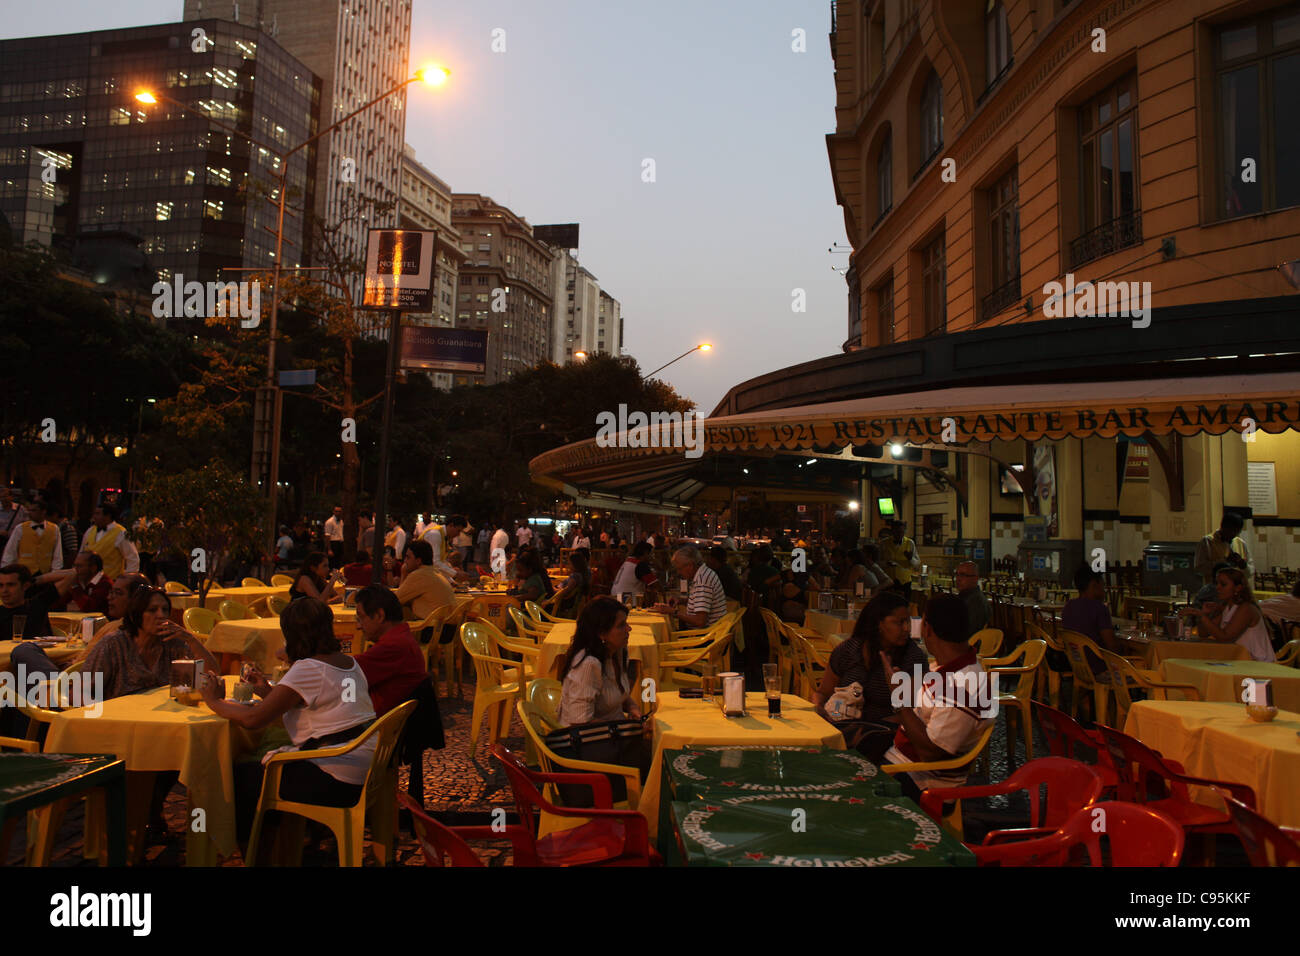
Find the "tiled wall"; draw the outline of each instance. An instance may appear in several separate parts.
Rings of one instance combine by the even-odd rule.
[[[1012,521],[996,520],[991,523],[991,538],[992,558],[995,562],[1008,556],[1015,558],[1018,554],[1018,550],[1023,530],[1023,521]]]
[[[1085,520],[1084,525],[1084,538],[1085,550],[1090,557],[1092,550],[1099,547],[1105,549],[1108,565],[1130,562],[1137,564],[1141,562],[1143,551],[1151,541],[1150,523],[1135,524],[1109,520]]]
[[[1257,570],[1267,571],[1276,566],[1294,569],[1300,567],[1300,526],[1278,527],[1254,527],[1252,522],[1248,522],[1243,532]]]

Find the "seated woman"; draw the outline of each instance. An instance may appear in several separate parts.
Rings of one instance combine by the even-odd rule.
[[[642,719],[634,689],[636,685],[628,661],[627,646],[630,633],[627,608],[612,597],[601,596],[592,600],[579,617],[561,674],[562,688],[558,719],[562,728],[623,718]],[[644,735],[630,738],[613,738],[583,745],[577,759],[637,767],[643,781],[648,773],[651,753]],[[575,806],[590,806],[590,789],[576,786],[562,790],[566,803]],[[626,799],[626,782],[624,778],[610,775],[614,802]]]
[[[578,606],[590,596],[592,585],[592,573],[589,567],[589,555],[585,549],[578,549],[570,553],[568,561],[573,573],[566,580],[557,596],[555,616],[569,617],[573,615]]]
[[[375,714],[381,715],[410,698],[427,673],[424,656],[409,627],[403,620],[402,606],[393,590],[370,583],[356,594],[356,618],[365,639],[371,646],[355,658],[365,674]]]
[[[342,746],[364,732],[376,719],[364,670],[352,656],[341,652],[333,628],[333,614],[325,603],[313,597],[292,601],[279,618],[291,667],[275,687],[269,686],[264,675],[254,670],[249,680],[260,700],[250,706],[224,700],[222,679],[213,672],[202,688],[203,700],[213,712],[244,728],[257,731],[281,719],[295,750]],[[360,797],[377,743],[373,739],[343,756],[290,762],[283,767],[279,795],[285,799],[338,807],[353,806]],[[249,834],[261,790],[264,769],[260,762],[248,762],[235,765],[236,821],[241,840]]]
[[[319,552],[313,552],[308,555],[299,569],[289,592],[290,603],[303,598],[314,598],[331,604],[341,602],[344,597],[340,594],[334,593],[334,585],[340,578],[338,574],[330,575],[330,570],[328,556]]]
[[[542,602],[549,599],[554,594],[554,589],[537,553],[531,549],[525,549],[520,551],[516,560],[515,574],[518,584],[508,592],[515,596],[521,609],[526,601]]]
[[[894,583],[893,578],[879,565],[879,547],[873,543],[865,543],[861,549],[864,559],[864,564],[871,577],[877,582],[867,596],[872,597],[890,588]]]
[[[885,592],[872,599],[863,610],[851,635],[832,651],[822,682],[812,696],[817,713],[841,729],[848,744],[878,764],[891,745],[897,727],[890,698],[892,690],[880,654],[887,654],[893,666],[909,674],[916,664],[926,669],[926,654],[911,638],[911,620],[908,602],[895,592]]]
[[[165,592],[141,585],[131,594],[120,628],[100,638],[87,655],[83,671],[103,675],[104,698],[108,699],[170,684],[172,660],[202,659],[207,673],[219,674],[219,664],[197,637],[171,620],[171,601]]]
[[[1274,662],[1276,658],[1263,616],[1241,569],[1230,567],[1219,571],[1216,576],[1217,603],[1204,609],[1186,608],[1178,612],[1183,616],[1195,617],[1200,635],[1221,642],[1234,642],[1245,647],[1255,661]]]
[[[837,589],[855,592],[858,582],[862,582],[863,594],[870,596],[877,585],[876,576],[867,568],[866,559],[862,550],[855,548],[847,551],[844,556],[843,567],[837,582]]]

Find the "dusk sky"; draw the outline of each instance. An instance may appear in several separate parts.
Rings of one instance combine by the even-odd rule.
[[[611,3],[598,0],[414,0],[411,67],[436,60],[453,70],[452,82],[442,89],[411,88],[406,137],[421,162],[459,191],[488,194],[532,223],[580,222],[580,261],[623,306],[626,351],[648,372],[705,339],[715,344],[714,352],[690,355],[663,375],[707,414],[730,386],[745,379],[837,351],[846,337],[846,286],[840,274],[848,256],[828,254],[828,246],[845,241],[842,216],[834,198],[823,136],[834,128],[834,84],[828,40],[830,13],[826,0]],[[77,0],[8,6],[3,35],[18,37],[179,21],[182,0],[135,0],[119,5]],[[807,312],[798,315],[790,308],[794,289],[806,290]],[[807,52],[792,51],[792,30],[805,30]],[[493,30],[505,30],[505,53],[492,52]],[[656,182],[642,182],[644,159],[654,159]],[[222,2],[212,2],[212,15],[229,14]]]

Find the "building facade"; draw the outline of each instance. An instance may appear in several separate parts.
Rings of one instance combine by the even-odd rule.
[[[1300,249],[1300,193],[1288,173],[1300,160],[1300,137],[1285,105],[1300,76],[1300,4],[1193,1],[1173,8],[1150,0],[989,0],[857,0],[833,4],[836,130],[826,138],[833,180],[851,244],[849,349],[891,358],[932,337],[957,336],[971,350],[1023,325],[1023,340],[1070,324],[1111,321],[1116,341],[1163,341],[1166,359],[1195,342],[1202,364],[1222,359],[1227,343],[1255,334],[1255,317],[1295,309],[1295,290],[1278,266]],[[1054,536],[1133,562],[1154,542],[1188,543],[1216,527],[1225,507],[1242,512],[1258,566],[1300,565],[1300,435],[1293,428],[1273,435],[1201,434],[1175,441],[1093,436],[1046,443],[1063,504]],[[926,482],[919,469],[904,469],[907,512],[919,544],[923,526],[987,543],[993,560],[1018,552],[1029,514],[994,462],[973,467],[980,491],[962,520],[956,491]],[[1276,341],[1241,350],[1232,367],[1243,374],[1266,366],[1289,348]],[[1046,453],[1022,442],[993,442],[987,453],[1003,462],[1029,462]],[[1075,376],[1072,357],[1059,355],[1059,381]],[[1151,317],[1185,323],[1182,329],[1155,329]],[[1212,408],[1229,396],[1205,395]],[[1235,326],[1210,321],[1238,315]]]
[[[507,208],[480,194],[453,193],[452,201],[452,222],[459,234],[466,259],[459,271],[456,307],[456,327],[488,331],[487,368],[484,375],[471,377],[465,381],[493,384],[507,379],[510,375],[549,359],[552,354],[552,323],[556,250],[533,237],[531,225]],[[457,385],[464,377],[456,375]]]
[[[269,267],[273,260],[276,218],[275,188],[281,169],[277,153],[311,136],[316,131],[321,83],[303,63],[251,26],[202,19],[189,23],[0,41],[0,204],[19,242],[90,246],[112,237],[137,244],[157,279],[238,280],[232,269]],[[310,149],[289,160],[289,194],[310,207],[313,200]],[[299,264],[306,220],[300,215],[285,218],[286,261]],[[267,145],[258,146],[166,101],[166,96]],[[145,88],[159,94],[157,104],[140,104],[134,95]],[[195,29],[203,30],[204,43],[196,42]]]
[[[244,0],[184,0],[184,20],[189,21],[213,16],[259,27],[320,77],[320,127],[330,126],[370,100],[410,77],[409,55],[411,0]],[[339,251],[345,259],[364,260],[369,227],[391,228],[397,223],[405,129],[405,92],[389,97],[322,139],[314,157],[314,214],[326,226],[339,225]],[[355,300],[360,286],[359,276],[352,291]]]

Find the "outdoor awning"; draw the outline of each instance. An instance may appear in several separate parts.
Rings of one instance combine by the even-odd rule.
[[[987,441],[1048,438],[1216,434],[1254,429],[1272,433],[1300,428],[1300,373],[1263,373],[1220,376],[951,388],[771,410],[704,420],[700,444],[691,447],[692,430],[634,426],[617,434],[571,444],[540,455],[529,464],[534,478],[573,495],[597,492],[614,498],[682,510],[709,481],[705,472],[710,457],[722,454],[758,455],[838,455],[854,446],[900,443],[965,452],[979,451]]]

